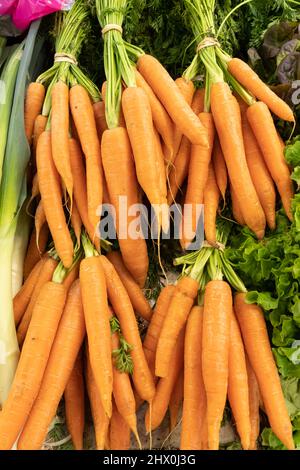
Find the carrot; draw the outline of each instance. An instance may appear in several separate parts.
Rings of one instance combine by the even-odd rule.
[[[246,363],[248,378],[249,396],[250,418],[251,428],[250,443],[249,450],[256,450],[257,444],[257,440],[259,435],[260,429],[260,416],[259,412],[260,402],[260,394],[258,385],[257,380],[249,360],[246,355]]]
[[[63,284],[68,292],[73,283],[78,279],[79,275],[79,267],[80,263],[78,261],[75,266],[70,270],[63,281]]]
[[[58,262],[53,259],[48,257],[43,265],[36,283],[32,293],[30,301],[18,326],[17,332],[17,336],[19,345],[22,345],[24,341],[27,334],[30,323],[31,323],[32,317],[37,300],[42,287],[50,281],[57,266]]]
[[[99,139],[101,139],[104,132],[107,128],[107,126],[105,114],[105,102],[103,101],[99,101],[95,103],[94,102],[93,107],[94,113],[97,131]]]
[[[46,131],[40,135],[38,142],[37,151],[37,166],[39,181],[39,185],[44,209],[49,227],[57,252],[65,267],[67,268],[71,266],[73,258],[73,244],[66,222],[62,204],[59,176],[54,165],[51,152],[51,139],[50,132]]]
[[[203,306],[195,306],[192,309],[187,322],[184,350],[184,394],[180,450],[201,450],[202,429],[206,407],[206,399],[202,371],[203,313]]]
[[[203,424],[201,432],[201,450],[209,450],[208,439],[208,434],[207,415],[207,407],[205,407],[203,422]]]
[[[34,124],[33,134],[32,139],[32,144],[33,154],[35,155],[36,153],[37,143],[40,135],[45,131],[48,119],[48,117],[41,114],[39,114],[36,118]]]
[[[109,260],[113,265],[117,272],[123,284],[126,289],[131,302],[134,309],[141,317],[150,322],[152,315],[152,310],[150,306],[141,289],[132,276],[129,272],[124,264],[122,257],[120,253],[116,251],[113,251],[109,253],[108,252],[107,256]]]
[[[40,112],[42,108],[45,95],[45,87],[41,83],[33,82],[29,84],[26,93],[24,112],[24,124],[26,137],[30,145],[31,145],[34,126],[35,121]]]
[[[200,145],[192,145],[191,150],[191,155],[188,173],[188,181],[185,202],[185,206],[189,207],[189,220],[190,218],[188,234],[184,229],[183,238],[185,247],[188,246],[194,237],[196,232],[200,215],[198,208],[198,206],[204,202],[204,192],[208,176],[208,170],[212,152],[214,139],[214,127],[212,114],[208,113],[200,113],[199,118],[207,132],[209,143],[209,147],[205,148]],[[185,224],[183,226],[185,229]]]
[[[213,246],[216,245],[217,240],[216,231],[216,219],[219,203],[220,196],[220,192],[216,180],[214,170],[212,163],[211,162],[209,166],[208,179],[205,187],[204,196],[204,228],[206,240]]]
[[[152,115],[154,125],[157,130],[162,138],[167,150],[167,161],[172,159],[174,154],[173,145],[173,127],[172,122],[168,114],[163,106],[155,95],[152,89],[147,82],[140,73],[136,69],[136,80],[137,86],[143,89],[146,93],[150,104]]]
[[[77,207],[76,202],[73,202],[72,207],[71,220],[71,224],[75,234],[78,245],[80,245],[80,241],[82,224],[81,218]]]
[[[109,419],[107,415],[104,410],[102,403],[101,398],[92,370],[89,358],[88,351],[87,351],[85,374],[87,388],[90,404],[93,422],[95,433],[97,450],[104,450],[107,438],[109,425]]]
[[[132,388],[131,382],[128,373],[125,373],[118,370],[114,363],[113,372],[113,394],[114,398],[118,411],[129,427],[135,436],[140,448],[141,446],[137,428],[136,406],[135,397]],[[112,351],[120,349],[120,343],[118,333],[114,333],[112,336]]]
[[[42,229],[46,223],[47,222],[42,200],[40,200],[35,213],[35,221],[34,219],[35,227],[35,234],[36,244],[39,250],[39,242],[40,234],[42,233]],[[48,227],[46,227],[47,229],[48,231]]]
[[[72,114],[80,140],[81,146],[86,159],[87,201],[88,199],[88,216],[95,233],[99,220],[99,214],[97,215],[98,208],[102,204],[103,190],[103,172],[101,162],[101,156],[100,145],[98,137],[93,107],[88,94],[84,87],[80,85],[74,85],[70,91],[70,104]]]
[[[67,428],[72,438],[72,440],[75,450],[83,450],[83,437],[85,421],[85,398],[83,372],[82,355],[79,353],[65,389],[64,394],[65,405],[66,421]]]
[[[22,318],[30,301],[34,288],[39,278],[40,273],[42,268],[46,261],[45,257],[38,261],[32,269],[18,293],[14,296],[13,303],[14,317],[16,326],[18,325]]]
[[[295,119],[292,111],[290,107],[269,88],[269,86],[264,83],[249,65],[240,59],[234,58],[228,62],[228,70],[240,83],[258,99],[266,104],[271,111],[283,120],[294,122]]]
[[[116,213],[116,228],[118,236],[120,248],[125,265],[140,287],[144,286],[147,275],[149,263],[146,242],[142,235],[137,239],[133,238],[133,234],[130,233],[130,225],[137,220],[137,215],[129,216],[129,211],[132,206],[139,203],[138,196],[138,185],[136,180],[135,169],[129,140],[126,129],[121,127],[118,127],[104,132],[101,143],[103,164],[109,194],[109,198],[115,209]],[[124,209],[124,200],[126,200],[126,206]]]
[[[234,307],[241,330],[247,354],[254,372],[256,376],[266,411],[272,430],[285,446],[290,450],[295,449],[292,433],[292,427],[282,391],[280,380],[270,344],[265,320],[263,313],[260,307],[256,305],[246,303],[246,295],[241,293],[235,296]]]
[[[26,256],[24,262],[24,280],[26,280],[36,263],[40,260],[46,249],[47,244],[49,235],[48,225],[44,225],[41,230],[39,234],[38,241],[35,228],[32,232],[27,250]]]
[[[184,376],[183,369],[182,369],[175,384],[170,398],[169,405],[170,427],[170,432],[172,432],[176,427],[178,423],[178,419],[180,411],[181,406],[183,401],[183,390]]]
[[[51,139],[52,155],[55,166],[62,179],[62,181],[70,198],[72,207],[73,185],[73,179],[71,170],[69,148],[68,142],[69,136],[69,128],[70,124],[69,115],[69,86],[61,80],[53,85],[51,96],[52,103],[51,116]]]
[[[164,193],[162,193],[160,184],[161,178],[157,160],[157,151],[155,141],[150,104],[147,96],[143,89],[138,87],[127,87],[123,93],[122,98],[122,105],[128,133],[134,156],[137,178],[149,201],[153,206],[157,216],[159,229],[162,225],[162,211],[167,203],[166,187]]]
[[[202,348],[202,363],[203,377],[207,400],[208,445],[210,450],[218,450],[219,446],[219,432],[225,406],[227,393],[228,377],[229,342],[230,332],[230,313],[232,309],[232,296],[230,286],[226,282],[219,280],[212,280],[206,285],[204,297],[203,325]]]
[[[283,206],[288,217],[292,221],[291,203],[293,196],[293,186],[288,166],[285,160],[283,149],[278,137],[276,129],[270,112],[267,106],[261,102],[257,102],[249,107],[247,111],[247,117],[263,155],[265,161],[269,171],[276,185],[282,200]]]
[[[188,170],[190,161],[191,151],[191,145],[189,140],[183,135],[178,152],[169,174],[168,179],[168,188],[167,201],[170,206],[175,200],[178,192],[178,190],[181,190],[182,185],[188,174]]]
[[[49,358],[47,362],[40,389],[24,428],[18,441],[18,450],[39,450],[42,446],[50,424],[55,414],[60,400],[64,392],[84,338],[85,332],[84,316],[82,306],[79,281],[77,280],[73,284],[68,294],[63,284],[50,283],[59,286],[64,295],[66,302],[53,344]],[[51,299],[52,304],[55,299]],[[77,393],[81,392],[77,389]]]
[[[192,101],[191,106],[192,109],[195,114],[198,115],[204,111],[205,90],[205,89],[206,88],[199,88],[195,90]]]
[[[195,90],[193,82],[190,80],[187,81],[184,77],[180,77],[175,80],[175,82],[186,102],[190,107],[192,104],[193,97]],[[174,156],[176,156],[178,152],[183,134],[179,128],[175,125],[174,128],[174,138],[173,136],[174,144],[173,143],[174,150]]]
[[[230,190],[232,206],[232,211],[234,219],[237,222],[241,225],[245,225],[245,221],[239,205],[239,201],[238,200],[235,192],[234,189],[230,183]]]
[[[106,257],[102,256],[100,258],[105,275],[108,297],[115,313],[120,322],[122,333],[125,339],[132,347],[131,354],[133,362],[133,381],[136,389],[141,398],[142,398],[150,403],[154,397],[155,389],[153,381],[143,350],[136,319],[134,313],[128,294],[114,267]]]
[[[99,244],[95,238],[94,228],[92,224],[89,219],[88,213],[87,196],[87,190],[86,177],[84,165],[83,160],[83,156],[80,147],[78,143],[75,139],[69,139],[70,154],[71,162],[71,167],[73,176],[74,184],[74,197],[80,217],[91,240],[99,247]]]
[[[36,172],[35,174],[32,181],[31,191],[31,195],[29,200],[27,204],[27,211],[30,206],[30,205],[35,198],[39,196],[40,192],[39,193],[38,176]]]
[[[88,340],[90,361],[96,383],[99,390],[104,410],[108,417],[111,417],[112,410],[113,368],[112,369],[110,320],[108,308],[105,274],[100,257],[92,256],[84,259],[80,265],[80,281],[82,293],[82,297]]]
[[[166,377],[170,371],[171,363],[171,357],[179,334],[185,324],[198,292],[199,285],[197,281],[191,277],[185,276],[180,279],[177,284],[168,308],[161,330],[157,346],[155,369],[155,374],[160,377]]]
[[[151,56],[145,54],[140,57],[137,64],[139,72],[141,73],[163,105],[173,121],[183,134],[187,136],[192,143],[207,146],[208,144],[207,134],[201,123],[192,111],[190,107],[185,100],[176,84],[158,60]]]
[[[130,446],[130,428],[123,417],[119,412],[115,404],[113,406],[113,412],[112,417],[110,423],[109,437],[110,443],[110,450],[129,450]]]
[[[265,216],[253,184],[246,161],[242,132],[240,110],[236,100],[233,96],[227,83],[219,82],[213,84],[211,88],[211,108],[215,124],[226,163],[230,179],[238,200],[244,218],[248,226],[256,235],[259,239],[263,238],[265,229]]]
[[[223,154],[218,137],[216,135],[212,156],[212,161],[216,179],[217,184],[221,194],[224,202],[225,202],[225,197],[228,181],[227,170],[226,165]]]
[[[233,312],[230,315],[231,320],[230,333],[229,360],[228,371],[228,397],[230,405],[241,441],[244,450],[248,450],[250,446],[251,431],[250,412],[248,379],[244,347],[238,323]]]
[[[146,335],[144,339],[143,345],[144,353],[155,382],[159,379],[155,376],[155,361],[157,346],[159,338],[163,323],[169,307],[172,297],[175,291],[175,286],[169,285],[163,288],[158,298],[156,303],[151,321],[148,327]]]
[[[153,127],[154,133],[154,137],[156,149],[156,165],[158,169],[160,193],[164,195],[165,204],[166,204],[167,190],[167,173],[168,169],[165,166],[165,157],[164,157],[162,145],[160,137],[156,129]],[[167,232],[169,228],[169,221],[168,219],[169,213],[167,205],[165,205],[165,208],[162,208],[162,226],[164,231]]]
[[[242,122],[243,136],[247,162],[252,180],[259,198],[261,204],[264,210],[268,225],[272,230],[275,229],[275,214],[276,194],[273,181],[266,165],[264,159],[257,142],[249,123],[246,114],[248,107],[244,102],[240,103]]]
[[[183,364],[184,342],[185,332],[185,328],[183,328],[179,335],[174,349],[172,353],[172,367],[166,377],[160,379],[157,385],[155,395],[153,399],[151,415],[148,407],[145,417],[145,424],[147,432],[158,428],[163,420],[167,412],[173,388],[180,374]]]
[[[41,289],[33,312],[33,316],[29,328],[23,347],[17,369],[9,395],[4,405],[0,414],[0,450],[10,450],[26,422],[39,391],[52,346],[63,310],[66,298],[66,292],[64,287],[60,284],[52,282],[47,282]]]

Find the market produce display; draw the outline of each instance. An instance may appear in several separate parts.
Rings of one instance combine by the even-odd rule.
[[[174,2],[133,0],[77,0],[34,10],[30,2],[21,22],[17,23],[18,1],[0,11],[7,31],[14,20],[15,37],[0,36],[0,132],[0,263],[2,311],[0,320],[0,450],[38,450],[43,448],[117,450],[153,448],[153,438],[169,419],[169,432],[162,446],[178,431],[180,437],[175,447],[181,450],[255,449],[300,449],[299,328],[299,171],[300,165],[299,102],[300,3],[296,0],[273,2],[254,0],[220,2],[213,0],[182,0]],[[224,444],[220,435],[225,423],[231,427],[233,438]],[[246,9],[248,21],[240,13]],[[181,31],[176,43],[175,30]]]

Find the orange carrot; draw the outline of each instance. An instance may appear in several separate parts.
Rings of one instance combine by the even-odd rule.
[[[153,399],[151,413],[148,407],[145,417],[145,425],[147,432],[155,429],[159,427],[165,416],[168,409],[169,404],[172,391],[181,371],[183,364],[184,346],[185,328],[183,328],[179,335],[174,349],[172,355],[172,367],[166,377],[160,379],[157,385],[155,395]]]
[[[113,393],[116,406],[118,411],[134,434],[140,447],[141,447],[137,429],[136,406],[135,397],[133,392],[129,374],[118,370],[114,363],[113,372]],[[114,351],[120,349],[120,343],[118,333],[114,333],[112,336],[112,350]]]
[[[238,200],[235,192],[234,189],[230,183],[230,190],[232,206],[232,211],[234,219],[237,222],[241,225],[245,225],[245,221],[239,205],[239,201]]]
[[[37,240],[37,236],[36,231],[37,230],[33,229],[27,250],[26,256],[24,262],[24,280],[26,280],[36,263],[40,260],[46,249],[47,244],[49,235],[49,232],[47,224],[44,224]]]
[[[26,422],[39,391],[52,346],[63,310],[66,298],[66,292],[64,286],[60,284],[52,282],[48,282],[41,289],[35,306],[32,319],[23,347],[14,380],[7,399],[0,414],[0,450],[10,450]]]
[[[213,83],[211,90],[211,107],[222,150],[224,155],[230,179],[238,200],[244,218],[248,226],[256,235],[259,239],[263,238],[266,224],[265,216],[253,184],[246,161],[242,132],[240,110],[236,100],[232,94],[228,84],[223,82]]]
[[[239,293],[235,297],[234,307],[241,330],[246,350],[248,356],[259,385],[267,415],[272,429],[276,435],[289,450],[295,449],[292,433],[292,427],[282,391],[279,375],[273,355],[268,336],[266,324],[263,313],[260,307],[256,305],[246,303],[246,294]]]
[[[257,102],[249,107],[247,111],[247,117],[251,126],[267,166],[280,194],[285,211],[290,220],[292,220],[291,203],[293,196],[293,186],[288,166],[285,160],[283,149],[278,137],[276,129],[270,112],[267,106],[261,102]]]
[[[69,136],[69,88],[67,84],[62,81],[59,81],[53,85],[51,96],[52,103],[51,116],[51,139],[52,155],[55,166],[62,179],[62,181],[70,198],[72,207],[73,183],[73,179],[71,170],[69,148],[68,142]]]
[[[107,415],[104,410],[102,403],[101,398],[91,367],[89,358],[87,353],[86,370],[86,380],[87,390],[89,398],[92,416],[95,433],[97,450],[104,450],[107,439],[109,426],[109,419]]]
[[[167,204],[166,186],[165,193],[161,193],[161,180],[160,169],[157,163],[157,153],[150,104],[147,96],[143,89],[138,87],[130,87],[125,89],[122,96],[122,105],[128,133],[134,156],[137,178],[149,201],[153,206],[157,216],[159,229],[162,225],[163,217],[163,210]]]
[[[107,126],[105,114],[105,102],[103,101],[99,101],[93,104],[93,105],[95,120],[99,139],[101,139],[104,132],[107,128]]]
[[[178,418],[183,400],[183,394],[184,374],[183,369],[182,369],[174,386],[170,399],[169,404],[170,426],[170,433],[174,430],[178,423]]]
[[[44,239],[46,234],[47,236],[47,240],[49,235],[49,231],[47,223],[46,216],[44,209],[42,200],[40,200],[36,210],[34,224],[35,222],[35,241],[36,247],[40,253],[45,248],[42,242],[42,246],[40,246],[40,241],[44,242],[43,241],[43,237]]]
[[[41,270],[46,261],[46,256],[45,258],[40,259],[32,269],[18,293],[14,296],[13,303],[14,317],[16,326],[18,325],[22,318],[30,301],[34,288],[39,278]]]
[[[34,309],[42,287],[50,281],[57,266],[58,262],[52,258],[48,257],[43,265],[36,283],[31,296],[30,301],[18,326],[17,332],[17,336],[19,345],[22,345],[24,341],[27,334],[28,329],[31,322]]]
[[[159,99],[174,122],[184,135],[186,135],[192,143],[206,146],[208,145],[208,141],[206,132],[198,118],[192,111],[190,107],[185,100],[176,84],[158,60],[151,56],[145,54],[140,57],[137,64],[139,72],[141,73]]]
[[[64,392],[73,368],[85,335],[85,328],[83,311],[82,306],[79,281],[77,280],[72,286],[67,296],[66,303],[46,367],[40,388],[36,399],[21,435],[18,441],[18,450],[39,450],[42,446],[50,424],[55,414],[60,400]],[[64,284],[55,284],[60,287],[66,299],[66,290]],[[52,304],[55,299],[51,299]],[[81,390],[77,390],[78,395]]]
[[[228,69],[231,74],[249,91],[257,98],[266,104],[271,111],[279,117],[284,120],[293,122],[295,119],[291,108],[268,87],[259,77],[249,65],[240,59],[234,58],[228,61]]]
[[[31,144],[32,138],[35,120],[41,111],[45,95],[45,87],[41,83],[33,82],[29,84],[26,93],[24,112],[24,119],[25,133],[30,146]]]
[[[246,363],[248,378],[249,396],[250,418],[251,426],[250,445],[249,450],[256,450],[257,444],[257,440],[259,435],[260,429],[260,416],[259,412],[260,404],[260,394],[258,385],[257,380],[249,360],[246,355]]]
[[[144,353],[155,382],[159,379],[155,376],[155,361],[157,346],[159,338],[163,323],[169,307],[172,297],[175,291],[175,286],[169,285],[163,288],[157,300],[151,321],[148,327],[146,335],[143,344]]]
[[[208,149],[201,146],[192,145],[191,150],[191,155],[188,173],[188,181],[185,201],[185,205],[189,205],[189,218],[191,218],[188,231],[184,230],[183,237],[185,247],[187,247],[193,239],[197,230],[198,223],[200,215],[199,211],[197,210],[198,206],[204,202],[204,192],[207,181],[209,164],[211,159],[214,139],[214,127],[212,114],[208,113],[200,113],[198,117],[207,131],[209,145]],[[185,224],[183,226],[185,229]]]
[[[187,323],[184,350],[184,394],[180,450],[201,450],[202,429],[206,407],[206,400],[205,391],[202,373],[202,365],[203,307],[199,306],[192,307]]]
[[[168,179],[168,188],[167,201],[170,206],[175,200],[178,192],[178,190],[181,190],[182,185],[188,174],[188,170],[190,161],[191,151],[191,145],[189,140],[184,136],[181,140],[180,146],[176,157],[169,174]]]
[[[168,114],[163,106],[155,95],[152,89],[147,82],[140,73],[136,69],[136,80],[137,86],[142,88],[147,94],[151,109],[153,121],[155,127],[161,136],[166,147],[167,153],[167,163],[174,158],[173,139],[173,127],[172,122]]]
[[[77,207],[76,202],[73,202],[72,207],[71,220],[71,224],[75,234],[78,245],[80,245],[81,230],[82,224],[81,218]]]
[[[82,355],[79,353],[65,389],[64,394],[65,405],[66,421],[67,428],[72,438],[72,440],[75,450],[83,450],[83,437],[85,421],[85,398],[83,372]]]
[[[39,114],[36,118],[34,124],[33,134],[32,139],[32,145],[34,156],[36,152],[37,144],[38,140],[41,134],[45,131],[48,119],[47,116],[45,116],[41,114]]]
[[[75,266],[70,270],[63,281],[63,284],[68,292],[73,283],[78,279],[79,275],[79,262],[77,262]]]
[[[139,203],[138,196],[138,187],[129,139],[125,128],[118,127],[104,132],[101,145],[104,171],[109,193],[109,198],[115,209],[116,213],[116,226],[120,248],[125,265],[138,284],[143,288],[147,275],[149,262],[145,239],[141,236],[136,240],[130,232],[130,226],[133,222],[138,221],[136,214],[129,216],[129,211],[132,206]],[[123,207],[126,200],[126,208]]]
[[[190,107],[192,104],[193,97],[195,90],[193,82],[189,80],[189,81],[185,80],[185,78],[181,77],[180,77],[175,80],[175,82],[186,102]],[[175,125],[174,128],[174,135],[173,139],[174,143],[173,145],[174,149],[174,157],[177,155],[180,145],[182,137],[182,133],[180,129]]]
[[[102,257],[92,256],[84,259],[80,265],[80,280],[85,319],[87,332],[90,360],[93,373],[101,398],[104,409],[108,417],[111,417],[112,407],[113,373],[111,352],[112,354],[111,344],[110,317],[108,307],[106,285],[106,274],[103,268]]]
[[[112,417],[110,423],[109,439],[110,443],[110,450],[129,450],[130,446],[130,428],[124,419],[119,412],[115,404],[114,403]]]
[[[247,162],[252,180],[262,206],[264,210],[268,225],[271,229],[275,229],[275,214],[276,194],[273,181],[266,165],[264,159],[257,142],[249,123],[246,114],[248,107],[245,103],[240,103],[242,122],[243,136]]]
[[[134,313],[128,294],[115,269],[106,257],[102,256],[100,258],[104,270],[108,294],[108,297],[115,313],[120,322],[122,333],[127,343],[132,346],[131,355],[133,362],[133,381],[136,389],[141,398],[142,398],[150,403],[154,397],[155,389],[153,381],[143,350],[136,319]],[[98,292],[95,293],[98,297]]]
[[[206,239],[212,246],[216,244],[217,240],[216,231],[216,218],[219,204],[220,194],[219,189],[217,184],[213,167],[212,163],[210,163],[209,168],[208,175],[208,179],[205,187],[204,194],[204,225],[205,235]]]
[[[213,166],[218,187],[222,196],[224,203],[225,201],[225,197],[228,181],[227,170],[226,165],[221,147],[217,136],[215,139],[212,157]]]
[[[103,191],[103,172],[101,162],[101,156],[100,145],[98,137],[93,107],[88,94],[84,87],[80,85],[74,85],[70,91],[70,104],[72,114],[80,140],[81,146],[86,159],[87,198],[88,202],[88,215],[95,232],[99,221],[99,215],[97,212],[102,203]]]
[[[89,219],[88,213],[87,196],[87,190],[86,177],[82,153],[80,147],[78,143],[75,139],[69,139],[70,154],[71,162],[71,167],[73,176],[74,184],[74,197],[80,217],[91,240],[93,242],[98,246],[97,239],[95,239],[95,235],[94,228],[92,224]]]
[[[131,302],[134,309],[141,317],[150,322],[152,315],[152,310],[150,306],[141,289],[132,276],[129,272],[124,264],[122,257],[120,253],[116,251],[111,251],[107,256],[109,260],[113,265],[117,272],[123,284],[126,289]]]
[[[51,139],[50,132],[46,131],[40,135],[38,142],[37,151],[37,166],[40,191],[44,209],[49,227],[57,252],[65,267],[67,268],[71,266],[73,258],[73,243],[67,226],[63,209],[59,176],[54,165],[51,152]]]
[[[248,379],[244,347],[238,323],[233,312],[230,315],[231,320],[230,333],[229,360],[228,373],[228,397],[230,405],[241,441],[244,450],[248,450],[250,446],[251,430],[250,414],[249,393]]]
[[[218,450],[219,446],[219,437],[220,427],[226,402],[228,379],[228,369],[230,326],[230,313],[232,310],[232,296],[230,286],[226,282],[219,280],[213,280],[206,285],[204,297],[203,325],[202,348],[202,363],[203,377],[207,400],[208,445],[210,450]]]
[[[198,292],[199,285],[195,279],[185,276],[180,279],[177,284],[166,314],[161,330],[157,347],[155,369],[155,374],[160,377],[166,377],[170,371],[171,365],[171,359],[178,336],[185,324]]]

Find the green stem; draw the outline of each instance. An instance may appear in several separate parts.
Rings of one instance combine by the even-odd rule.
[[[213,253],[213,249],[209,248],[203,248],[199,253],[196,261],[190,272],[189,276],[194,279],[200,281],[200,279],[203,273],[204,268],[210,257]]]
[[[244,1],[237,5],[226,15],[221,24],[217,32],[216,37],[220,37],[219,36],[223,28],[227,21],[230,17],[235,12],[241,7],[248,3],[252,2],[254,0],[244,0]]]
[[[85,232],[82,232],[81,237],[82,245],[84,250],[85,258],[97,256],[99,255],[95,248],[94,247],[88,236]]]

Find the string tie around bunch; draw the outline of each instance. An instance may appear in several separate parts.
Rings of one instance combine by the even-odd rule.
[[[74,65],[78,65],[78,63],[75,56],[71,54],[62,52],[60,53],[55,53],[54,58],[54,63],[62,62],[66,62],[71,64]]]
[[[104,37],[104,35],[110,31],[115,30],[121,33],[121,34],[123,33],[123,29],[120,25],[112,23],[110,23],[103,27],[102,32],[102,37]]]
[[[219,41],[215,38],[210,36],[207,36],[199,43],[196,49],[197,54],[198,53],[202,50],[208,47],[220,46],[220,45]]]

